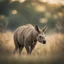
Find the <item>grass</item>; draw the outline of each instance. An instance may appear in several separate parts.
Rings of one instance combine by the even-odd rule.
[[[17,53],[14,55],[12,54],[14,49],[13,34],[13,32],[9,31],[8,31],[4,33],[0,33],[0,64],[6,64],[4,63],[11,64],[15,64],[13,63],[18,64],[22,64],[20,63],[25,64],[56,64],[54,63],[58,64],[56,63],[61,64],[63,64],[64,63],[63,59],[64,61],[64,34],[60,33],[54,33],[52,34],[50,33],[46,35],[46,39],[47,43],[46,44],[42,44],[38,42],[36,46],[35,47],[35,48],[32,53],[31,55],[27,55],[27,53],[25,49],[25,47],[23,50],[21,54],[21,55],[20,57]]]

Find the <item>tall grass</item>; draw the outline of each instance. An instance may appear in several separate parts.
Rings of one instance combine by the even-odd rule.
[[[47,34],[45,38],[46,38],[46,40],[47,41],[46,44],[42,44],[42,43],[37,42],[37,44],[32,52],[32,54],[29,56],[28,56],[26,51],[24,47],[23,51],[22,51],[20,58],[23,58],[25,61],[27,57],[30,60],[30,58],[32,58],[32,60],[38,59],[37,60],[39,59],[40,60],[41,59],[42,60],[42,59],[45,60],[45,59],[48,59],[48,60],[53,58],[53,59],[57,59],[57,58],[64,59],[63,53],[64,54],[64,34],[61,33],[52,33],[52,34]],[[14,45],[14,41],[13,41],[13,32],[10,31],[8,31],[4,33],[0,33],[0,57],[2,58],[3,57],[5,59],[5,56],[7,56],[8,55],[8,57],[7,58],[10,58],[10,60],[9,61],[12,60],[11,58],[13,58],[14,57],[14,59],[19,59],[19,57],[18,54],[14,55],[12,54],[15,47]],[[43,58],[41,59],[41,58]],[[15,60],[14,61],[15,61]]]

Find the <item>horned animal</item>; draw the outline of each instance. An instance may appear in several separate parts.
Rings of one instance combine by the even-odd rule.
[[[37,25],[33,26],[32,24],[27,24],[22,26],[21,26],[15,30],[14,35],[14,42],[15,48],[13,53],[16,53],[17,50],[19,50],[19,55],[24,47],[25,47],[27,52],[27,54],[31,54],[31,53],[35,46],[38,40],[40,43],[46,44],[46,41],[44,35],[44,31],[46,30],[46,26],[42,29],[40,29]]]

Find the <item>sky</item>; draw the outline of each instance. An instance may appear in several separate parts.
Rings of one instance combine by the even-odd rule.
[[[64,0],[39,0],[42,2],[47,2],[51,4],[59,4],[59,3],[64,5]],[[26,0],[17,0],[21,2],[21,3],[25,1]],[[10,0],[13,1],[18,1],[16,0]],[[32,0],[34,1],[36,0]]]
[[[58,4],[59,3],[64,5],[64,0],[40,0],[46,2],[53,4]]]

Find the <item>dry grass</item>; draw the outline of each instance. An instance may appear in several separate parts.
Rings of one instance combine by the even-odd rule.
[[[8,31],[4,33],[0,33],[0,53],[4,53],[2,52],[7,53],[11,53],[14,47],[13,40],[13,33],[9,31]]]
[[[42,61],[42,58],[45,61],[45,60],[47,61],[47,60],[50,60],[51,59],[53,60],[53,59],[56,61],[56,59],[61,59],[64,60],[64,57],[63,54],[64,54],[64,34],[61,34],[61,33],[53,33],[53,34],[48,34],[48,35],[46,35],[46,40],[47,40],[47,43],[46,44],[42,44],[38,42],[35,48],[30,56],[27,55],[25,48],[23,50],[21,54],[20,59],[19,58],[18,54],[15,55],[12,55],[12,53],[14,49],[14,43],[13,43],[13,32],[10,31],[8,31],[4,33],[0,33],[0,57],[1,57],[0,59],[3,58],[3,59],[6,59],[4,57],[6,55],[9,60],[8,61],[10,61],[11,60],[14,61],[17,60],[16,62],[18,61],[19,62],[21,63],[21,60],[20,59],[22,59],[22,62],[23,60],[28,61],[28,60],[30,61],[33,60],[34,62],[36,62],[36,60],[35,59],[37,59],[37,61],[39,60],[39,61]],[[14,60],[14,59],[16,59]],[[22,58],[23,58],[23,59]],[[46,60],[47,59],[47,60]],[[18,60],[19,60],[19,61]],[[48,63],[47,64],[48,64]]]

